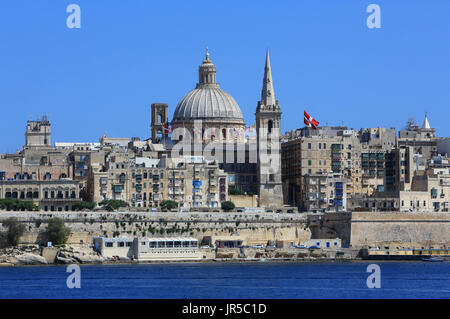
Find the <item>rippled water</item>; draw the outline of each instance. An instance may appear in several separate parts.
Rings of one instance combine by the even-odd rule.
[[[370,274],[366,272],[369,262],[351,262],[327,263],[323,262],[305,263],[283,263],[262,262],[258,263],[186,263],[166,264],[81,266],[81,289],[68,289],[65,282],[69,274],[64,266],[36,266],[0,268],[0,298],[202,298],[365,298],[450,298],[450,262],[435,263],[417,262],[376,262],[381,268],[381,288],[368,289],[365,282]]]

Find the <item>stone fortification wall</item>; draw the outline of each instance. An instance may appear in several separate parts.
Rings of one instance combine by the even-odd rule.
[[[401,213],[397,212],[387,213],[359,212],[353,212],[351,222],[351,247],[361,247],[365,245],[374,246],[378,246],[391,245],[405,247],[438,247],[450,244],[450,213]]]
[[[204,236],[211,236],[236,235],[245,236],[250,243],[266,243],[270,240],[289,240],[295,242],[308,240],[311,234],[306,224],[306,214],[287,214],[265,213],[261,214],[249,213],[186,213],[164,212],[131,212],[127,213],[119,212],[0,212],[0,222],[10,217],[16,217],[26,224],[27,231],[20,241],[24,244],[42,243],[48,219],[54,217],[63,218],[67,226],[71,228],[72,233],[67,244],[90,243],[93,236],[106,236],[111,237],[126,236],[130,237],[137,236],[160,237],[191,236],[202,240]],[[6,231],[1,224],[0,233]]]

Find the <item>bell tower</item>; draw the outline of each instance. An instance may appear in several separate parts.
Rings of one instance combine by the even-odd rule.
[[[27,126],[25,136],[25,146],[30,147],[51,147],[51,126],[49,121],[46,115],[45,115],[39,120],[34,121],[32,120],[27,121]]]
[[[152,103],[151,106],[151,119],[152,139],[152,143],[157,143],[160,141],[160,137],[166,137],[169,135],[165,131],[163,126],[168,125],[168,104],[162,103]]]
[[[269,55],[268,49],[266,55],[266,62],[265,66],[261,99],[258,103],[255,115],[256,117],[257,143],[257,176],[259,199],[259,207],[283,207],[283,200],[281,174],[281,154],[280,156],[281,146],[280,142],[281,134],[281,111],[278,100],[276,100],[273,85]]]

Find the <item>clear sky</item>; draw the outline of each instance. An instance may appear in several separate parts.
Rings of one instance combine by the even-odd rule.
[[[197,69],[208,45],[212,59],[217,67],[217,80],[223,89],[232,95],[241,107],[247,125],[254,124],[254,112],[261,93],[266,47],[270,52],[275,93],[282,109],[282,132],[303,126],[303,112],[304,108],[323,125],[346,125],[355,129],[378,126],[403,128],[408,118],[413,117],[422,125],[425,110],[438,136],[450,136],[449,114],[450,96],[450,0],[371,1],[325,0],[292,1],[248,0],[207,1],[187,0],[180,1],[120,0],[1,0],[0,5],[0,105],[1,109],[0,152],[14,152],[23,146],[26,120],[46,114],[51,121],[53,142],[96,142],[104,134],[115,137],[133,137],[148,138],[150,134],[150,104],[156,102],[168,102],[170,118],[178,102],[197,82]],[[81,29],[68,29],[66,8],[71,2],[81,6]],[[381,29],[368,29],[366,7],[373,2],[381,7]]]

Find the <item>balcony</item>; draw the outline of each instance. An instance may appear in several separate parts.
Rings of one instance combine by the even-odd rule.
[[[121,193],[123,191],[124,187],[123,185],[114,185],[113,188],[114,193]]]
[[[336,151],[340,151],[342,148],[340,144],[333,144],[331,145],[331,149],[334,153]]]

